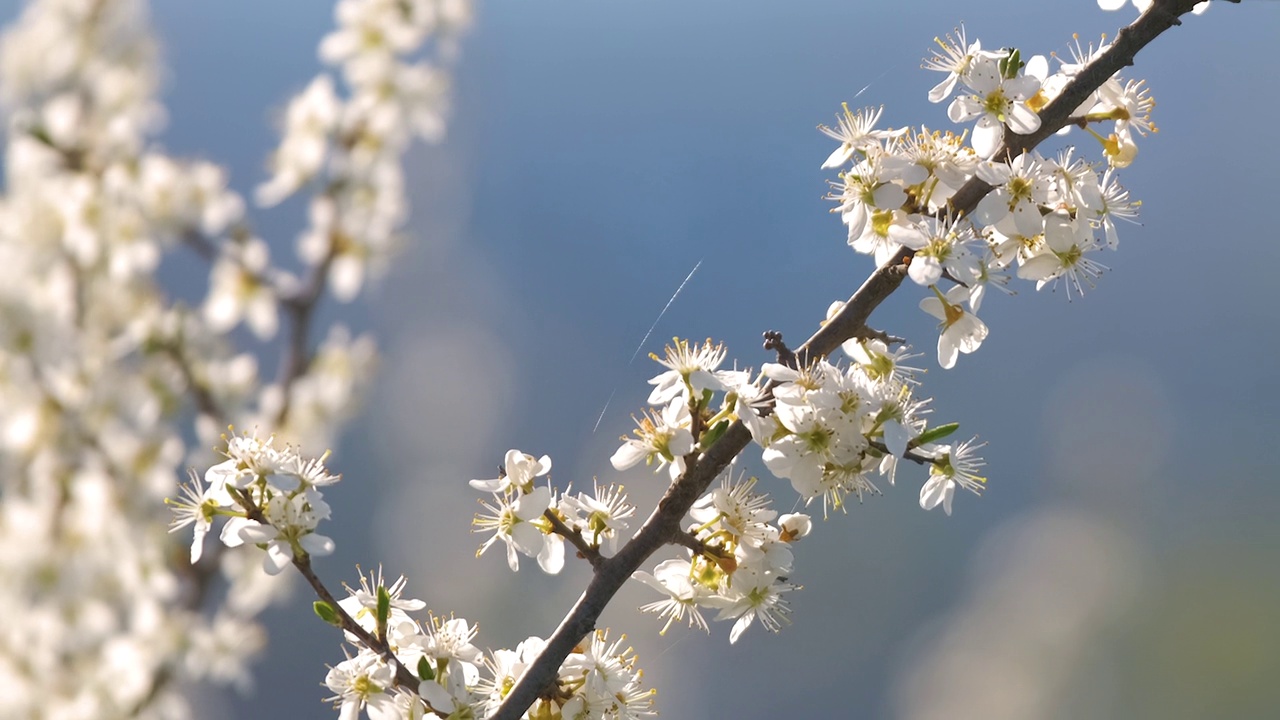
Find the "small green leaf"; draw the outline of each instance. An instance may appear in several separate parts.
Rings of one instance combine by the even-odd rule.
[[[417,666],[417,674],[420,679],[424,681],[434,680],[435,674],[432,669],[431,665],[427,656],[423,655],[419,659]]]
[[[380,585],[377,592],[376,620],[379,639],[385,637],[387,624],[390,611],[390,596],[386,588]]]
[[[722,436],[729,426],[730,422],[726,419],[719,422],[714,426],[705,432],[702,437],[700,443],[702,448],[706,449],[712,445]]]
[[[913,449],[922,445],[935,442],[952,434],[959,428],[959,423],[950,423],[930,428],[918,436],[910,441],[907,446],[908,450]]]
[[[999,69],[1003,78],[1010,79],[1017,77],[1018,72],[1025,65],[1020,59],[1020,51],[1015,48],[1010,51],[1009,55],[999,61]]]
[[[318,600],[313,603],[313,610],[318,617],[326,623],[336,627],[340,626],[341,622],[332,606],[328,602]]]

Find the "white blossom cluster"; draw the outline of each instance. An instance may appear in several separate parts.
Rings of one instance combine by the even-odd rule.
[[[332,539],[314,532],[319,522],[330,517],[330,507],[323,499],[321,488],[336,483],[341,477],[328,473],[322,458],[305,460],[293,447],[275,448],[273,438],[263,440],[251,435],[229,437],[226,450],[227,460],[210,468],[202,484],[197,476],[182,488],[182,499],[173,502],[175,517],[171,524],[171,531],[194,525],[194,535],[190,553],[191,563],[198,562],[203,552],[203,541],[215,518],[222,515],[229,516],[220,533],[222,543],[231,549],[247,543],[264,549],[263,570],[269,575],[277,575],[299,555],[325,556],[332,553],[335,546]]]
[[[719,370],[725,356],[724,346],[676,340],[658,360],[667,370],[649,382],[656,386],[649,400],[664,406],[640,419],[635,438],[627,439],[612,458],[616,469],[626,469],[642,461],[683,474],[687,458],[713,443],[724,423],[740,418],[763,450],[762,460],[775,476],[788,480],[805,504],[821,497],[825,511],[844,508],[847,496],[879,492],[871,479],[879,475],[893,484],[899,462],[905,458],[929,466],[930,478],[921,489],[920,504],[928,510],[941,504],[949,515],[956,487],[980,492],[986,480],[974,473],[983,463],[973,455],[976,444],[940,445],[935,442],[957,429],[955,425],[926,428],[927,402],[913,399],[915,369],[902,363],[914,356],[904,348],[891,349],[880,340],[850,340],[844,347],[855,361],[842,368],[823,360],[799,369],[768,362],[754,384],[748,372]],[[756,618],[768,631],[778,630],[790,611],[783,595],[797,587],[786,581],[792,571],[792,543],[810,532],[811,522],[806,514],[777,515],[766,497],[753,492],[756,479],[723,480],[719,486],[699,498],[692,507],[689,557],[662,561],[651,572],[637,572],[634,577],[667,596],[642,608],[667,620],[663,632],[677,619],[707,630],[702,608],[719,609],[718,620],[736,619],[729,639],[734,643]],[[724,394],[718,405],[712,402],[718,392]]]
[[[732,421],[741,419],[764,450],[764,463],[777,477],[789,479],[805,504],[821,496],[825,508],[843,508],[847,496],[878,492],[870,479],[874,473],[893,481],[899,459],[905,458],[930,466],[930,478],[921,491],[921,506],[928,509],[942,504],[949,515],[956,487],[979,492],[985,480],[973,472],[982,465],[972,442],[953,447],[933,442],[956,429],[954,425],[928,430],[924,418],[926,402],[912,400],[915,369],[901,363],[912,357],[904,348],[893,350],[879,340],[851,341],[845,346],[856,361],[844,369],[823,361],[798,370],[776,363],[767,364],[755,384],[749,371],[719,369],[726,355],[723,345],[675,339],[656,360],[666,369],[651,380],[650,403],[658,407],[639,418],[635,437],[627,438],[611,458],[614,469],[625,470],[643,462],[676,481],[687,470],[687,460],[712,444]],[[792,543],[808,534],[812,523],[806,514],[777,515],[766,496],[753,492],[757,479],[726,479],[695,502],[685,540],[688,556],[659,563],[652,572],[639,571],[633,576],[666,596],[641,608],[666,620],[662,633],[678,620],[709,630],[703,609],[718,609],[717,620],[735,619],[729,638],[734,643],[754,621],[775,632],[788,620],[785,594],[796,588],[786,580],[793,570]],[[495,501],[474,522],[477,531],[492,532],[481,552],[500,540],[506,544],[509,566],[516,571],[520,554],[536,558],[543,570],[554,574],[562,567],[566,538],[588,551],[599,550],[602,537],[613,547],[633,511],[618,488],[610,487],[557,502],[551,485],[535,486],[534,480],[550,471],[551,461],[512,450],[506,454],[504,473],[497,479],[470,481],[474,488],[492,493]]]
[[[480,650],[472,642],[479,629],[462,618],[443,619],[432,615],[424,626],[408,614],[426,607],[422,601],[400,597],[406,582],[403,576],[387,588],[378,572],[362,579],[338,605],[367,632],[387,641],[397,664],[413,673],[418,681],[412,688],[398,682],[396,669],[386,657],[369,648],[350,632],[346,639],[358,648],[356,654],[333,666],[324,680],[341,718],[356,718],[362,710],[373,720],[415,720],[431,713],[438,717],[463,718],[487,717],[497,710],[508,692],[546,645],[540,637],[529,637],[514,649]],[[620,720],[652,716],[652,689],[642,689],[633,651],[622,645],[626,637],[611,642],[602,630],[577,647],[561,665],[553,692],[544,694],[528,711],[524,717],[545,718]]]
[[[1097,140],[1110,167],[1102,170],[1065,149],[1049,159],[1034,151],[1010,157],[996,156],[1009,131],[1024,134],[1040,129],[1039,113],[1089,61],[1108,48],[1072,46],[1072,59],[1059,61],[1056,73],[1042,55],[1023,63],[1017,50],[986,51],[977,40],[970,44],[962,30],[942,41],[924,66],[947,74],[929,93],[930,101],[941,102],[954,94],[947,115],[957,123],[976,121],[971,134],[875,129],[881,110],[843,111],[838,128],[820,128],[841,143],[823,167],[845,167],[831,193],[855,251],[872,255],[882,265],[903,250],[910,251],[908,273],[916,283],[931,288],[932,296],[921,301],[921,308],[939,320],[938,363],[945,368],[953,367],[959,353],[973,353],[988,335],[988,327],[976,316],[988,285],[1004,290],[1014,265],[1017,277],[1035,282],[1037,289],[1064,283],[1068,296],[1083,294],[1106,268],[1094,258],[1097,252],[1118,246],[1117,220],[1133,220],[1138,206],[1117,181],[1113,169],[1128,166],[1137,154],[1136,138],[1156,130],[1149,118],[1154,103],[1144,83],[1113,77],[1071,112],[1071,119]],[[947,205],[954,194],[974,177],[994,187],[968,216],[956,217]],[[943,278],[954,285],[945,292],[937,286]],[[1109,126],[1103,135],[1093,125]]]
[[[477,557],[500,539],[505,545],[508,563],[513,572],[517,570],[519,554],[535,558],[543,572],[556,575],[562,568],[564,561],[564,536],[570,534],[587,548],[598,552],[605,548],[612,554],[620,535],[629,529],[627,519],[636,513],[621,486],[613,485],[602,487],[597,483],[592,493],[558,493],[549,485],[535,487],[535,478],[546,475],[551,467],[551,459],[545,455],[538,459],[514,449],[506,453],[504,467],[499,479],[469,481],[473,488],[493,494],[493,502],[483,502],[488,514],[478,514],[473,522],[476,532],[494,532],[478,551]]]
[[[757,618],[766,629],[775,632],[788,621],[789,608],[784,595],[798,587],[786,581],[793,567],[792,543],[809,533],[812,524],[808,516],[800,513],[781,515],[769,508],[769,497],[753,492],[756,478],[732,480],[726,476],[718,487],[698,499],[690,513],[694,523],[689,532],[698,547],[686,557],[665,560],[656,565],[652,574],[641,570],[632,576],[666,597],[640,607],[667,620],[660,634],[664,634],[673,622],[687,618],[689,625],[709,630],[701,608],[719,609],[716,620],[735,620],[729,636],[733,644]]]
[[[287,588],[262,574],[257,558],[246,552],[209,552],[194,566],[164,530],[170,519],[162,500],[173,493],[184,465],[208,465],[208,448],[226,425],[271,426],[278,438],[323,447],[352,406],[373,359],[373,343],[333,325],[311,338],[298,318],[329,294],[351,298],[375,246],[397,231],[405,213],[396,160],[412,133],[436,136],[441,127],[443,72],[417,69],[392,86],[367,73],[350,99],[337,100],[333,142],[343,143],[344,170],[328,175],[326,228],[311,227],[309,243],[343,248],[316,254],[316,282],[273,266],[267,241],[253,233],[245,204],[216,163],[168,156],[150,140],[166,118],[157,100],[157,53],[142,0],[33,0],[0,40],[0,90],[5,122],[5,184],[0,206],[0,572],[0,608],[10,620],[0,630],[0,717],[184,717],[190,714],[178,689],[192,679],[247,684],[246,663],[265,641],[255,617]],[[224,468],[190,489],[179,509],[202,536],[212,516],[230,511],[230,492],[247,492],[281,533],[238,517],[223,540],[267,547],[269,566],[277,567],[300,548],[317,554],[332,545],[311,530],[328,511],[318,496],[322,467],[251,449],[252,438],[235,438],[232,458],[257,457],[270,482],[251,479],[250,466]],[[343,3],[342,28],[375,16],[389,34],[413,27],[395,58],[446,37],[466,23],[465,0],[432,2]],[[191,252],[210,261],[208,291],[182,289],[180,301],[154,277],[165,255]],[[257,340],[279,339],[286,360],[274,380],[262,377],[255,347],[237,349],[229,332],[243,322]],[[386,53],[362,43],[340,61],[345,68]]]
[[[380,269],[401,242],[400,232],[407,215],[401,158],[414,136],[436,141],[443,135],[447,73],[420,55],[428,41],[447,44],[450,33],[469,23],[470,0],[340,0],[336,7],[337,29],[320,41],[320,59],[339,68],[350,94],[342,97],[331,74],[319,74],[286,108],[282,139],[271,159],[272,177],[257,188],[255,195],[259,205],[273,206],[310,184],[316,190],[309,204],[309,227],[298,239],[298,252],[310,268],[327,269],[334,296],[345,302],[357,296],[370,269]]]

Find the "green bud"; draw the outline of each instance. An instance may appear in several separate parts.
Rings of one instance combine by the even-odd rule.
[[[337,627],[341,626],[341,621],[334,609],[330,604],[324,601],[316,600],[313,604],[313,610],[319,618],[328,624]]]
[[[729,426],[729,421],[726,419],[719,422],[704,433],[701,439],[700,444],[703,449],[709,448],[712,445],[722,436]]]
[[[959,429],[959,423],[950,423],[928,429],[915,438],[910,441],[907,446],[908,450],[918,447],[925,444],[935,442],[952,434]]]

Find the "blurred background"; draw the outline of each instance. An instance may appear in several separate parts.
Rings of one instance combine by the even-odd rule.
[[[1280,494],[1270,453],[1280,435],[1279,303],[1273,290],[1280,236],[1266,210],[1280,178],[1274,120],[1280,113],[1280,75],[1273,69],[1280,3],[1217,4],[1144,50],[1129,76],[1149,80],[1159,129],[1121,180],[1143,204],[1142,226],[1121,226],[1121,251],[1099,258],[1113,269],[1082,299],[1018,284],[1018,296],[991,295],[981,310],[991,337],[950,372],[936,368],[934,321],[916,308],[922,292],[909,284],[871,317],[873,326],[909,339],[922,353],[936,416],[988,441],[989,492],[956,497],[954,517],[918,508],[919,472],[816,526],[797,549],[793,624],[774,636],[755,626],[732,648],[723,622],[709,636],[678,626],[659,638],[660,623],[634,610],[653,593],[630,587],[601,621],[630,637],[664,717],[1055,718],[1274,718],[1280,705]],[[740,365],[760,367],[760,332],[774,328],[795,344],[815,329],[831,300],[847,299],[873,266],[848,248],[819,166],[834,145],[813,128],[832,121],[841,104],[887,106],[882,124],[949,128],[944,108],[925,99],[938,77],[919,68],[934,39],[961,23],[987,47],[1067,55],[1072,32],[1088,43],[1132,20],[1134,9],[1104,14],[1094,3],[950,2],[557,1],[480,3],[455,76],[455,110],[444,145],[417,149],[410,160],[411,242],[380,284],[355,305],[324,310],[377,335],[384,355],[375,387],[329,463],[346,478],[331,494],[338,554],[316,563],[331,585],[358,580],[355,565],[409,575],[409,595],[479,623],[481,647],[512,647],[528,635],[548,636],[586,582],[585,562],[549,579],[528,562],[513,576],[499,552],[473,557],[482,539],[467,532],[479,497],[465,481],[494,476],[507,448],[552,455],[556,485],[623,480],[644,514],[663,489],[663,477],[614,471],[607,461],[643,403],[656,366],[644,356],[672,336],[723,340]],[[242,194],[262,180],[282,104],[320,69],[314,47],[334,22],[327,2],[224,0],[218,3],[155,3],[153,17],[169,70],[164,95],[171,121],[159,141],[172,153],[224,162]],[[340,638],[316,621],[301,586],[291,602],[268,613],[271,644],[249,696],[199,690],[205,718],[326,717],[325,664],[341,661]],[[277,253],[292,247],[304,210],[298,202],[253,217]],[[765,474],[756,448],[744,464],[787,512],[795,493]],[[702,263],[632,362],[633,351],[695,263]],[[1100,158],[1096,143],[1074,136],[1085,157]]]

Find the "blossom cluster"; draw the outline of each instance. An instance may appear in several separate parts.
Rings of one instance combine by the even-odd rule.
[[[394,660],[362,643],[352,632],[346,633],[347,641],[357,648],[356,653],[331,668],[324,681],[342,718],[355,718],[362,709],[374,720],[418,719],[430,712],[441,717],[488,717],[498,709],[510,689],[544,648],[544,640],[531,636],[512,649],[482,651],[473,644],[479,628],[462,618],[429,616],[427,623],[420,623],[409,614],[426,607],[423,601],[400,597],[407,582],[403,577],[386,587],[380,572],[361,578],[361,586],[338,603],[341,610],[367,632],[385,642]],[[574,650],[561,665],[553,692],[546,693],[525,715],[532,718],[634,718],[651,716],[653,690],[642,689],[633,651],[622,645],[624,638],[611,642],[602,630]],[[410,688],[399,682],[396,664],[412,672],[419,682]],[[336,617],[332,608],[316,609],[324,617]]]
[[[334,541],[315,532],[320,521],[330,518],[330,507],[323,499],[322,488],[336,483],[341,477],[328,472],[322,458],[306,459],[293,447],[275,448],[273,437],[263,440],[249,434],[229,438],[225,452],[227,459],[207,470],[203,484],[197,476],[182,488],[182,500],[172,502],[175,514],[170,530],[194,526],[190,557],[193,564],[198,562],[203,552],[203,541],[217,516],[229,516],[219,536],[226,547],[238,547],[246,543],[262,548],[266,552],[261,563],[267,575],[277,575],[299,555],[325,556],[334,552]]]
[[[263,573],[248,553],[195,550],[195,566],[173,547],[163,500],[174,491],[183,466],[208,466],[209,448],[226,425],[271,427],[279,439],[323,447],[352,408],[373,361],[373,342],[334,324],[298,321],[326,296],[351,297],[365,266],[342,259],[362,252],[329,253],[302,279],[274,264],[270,250],[278,245],[254,233],[249,208],[222,167],[207,160],[171,156],[153,142],[166,117],[156,98],[159,81],[158,55],[142,0],[33,0],[0,39],[0,88],[5,126],[5,185],[0,204],[0,569],[0,607],[13,621],[0,634],[0,717],[183,717],[190,712],[177,688],[202,679],[248,686],[247,662],[265,641],[255,617],[288,588]],[[346,184],[328,193],[330,239],[345,248],[361,248],[363,234],[348,242],[345,228],[399,227],[405,211],[397,161],[410,134],[437,136],[444,107],[444,70],[409,97],[410,81],[377,89],[378,102],[364,101],[367,132],[334,136],[380,147],[326,179]],[[328,511],[316,493],[322,467],[293,466],[279,453],[251,452],[252,439],[237,438],[229,452],[256,460],[270,481],[253,480],[245,468],[209,476],[184,490],[188,522],[202,535],[214,515],[233,512],[235,496],[251,500],[281,533],[243,517],[229,521],[224,540],[263,546],[274,569],[299,551],[322,553],[328,545],[313,527]],[[389,34],[407,22],[420,51],[460,29],[468,13],[466,0],[348,4],[340,19],[346,26],[376,14]],[[166,257],[185,253],[207,262],[208,285],[189,277],[180,289],[166,288],[156,276]],[[282,363],[274,378],[260,369],[261,341],[280,339]],[[343,67],[378,53],[364,43],[342,58]],[[253,336],[229,334],[243,323]],[[413,49],[401,43],[397,59]]]
[[[876,474],[893,482],[898,464],[904,458],[929,466],[930,478],[921,489],[920,503],[927,510],[941,504],[949,515],[956,487],[979,492],[986,481],[973,472],[983,464],[973,453],[979,444],[940,445],[935,442],[957,429],[955,425],[927,428],[927,402],[913,399],[917,369],[903,363],[916,355],[874,339],[849,341],[844,347],[854,361],[843,368],[823,360],[800,367],[768,362],[753,382],[751,371],[720,369],[727,355],[723,344],[695,343],[676,338],[660,356],[650,356],[665,369],[651,380],[650,409],[638,421],[634,437],[626,438],[610,460],[617,471],[644,463],[677,482],[685,473],[689,462],[718,439],[730,422],[741,419],[762,449],[765,466],[777,477],[789,480],[805,505],[821,497],[824,511],[844,508],[847,496],[879,492],[871,479]],[[788,620],[785,594],[797,588],[786,580],[793,573],[792,543],[808,534],[812,524],[806,514],[781,515],[771,509],[768,497],[755,492],[756,478],[733,478],[731,470],[718,486],[699,497],[689,512],[691,523],[684,537],[685,556],[659,562],[651,572],[638,571],[633,576],[666,596],[641,608],[665,619],[664,632],[677,620],[709,630],[703,609],[719,610],[716,620],[734,619],[730,640],[734,643],[755,620],[772,632]],[[513,571],[518,553],[537,557],[554,556],[558,572],[562,531],[549,519],[564,518],[569,530],[580,526],[579,517],[552,503],[550,485],[534,489],[532,481],[550,469],[550,460],[509,451],[503,478],[471,482],[475,488],[495,493],[504,502],[476,521],[478,529],[495,531],[485,546],[504,539]],[[614,517],[602,504],[600,524],[615,534],[626,526],[602,519]]]
[[[494,532],[477,553],[477,557],[500,539],[505,545],[510,570],[517,571],[519,554],[536,558],[541,570],[555,575],[564,567],[564,538],[570,537],[589,550],[614,552],[620,535],[629,529],[627,519],[636,513],[621,486],[595,484],[592,493],[557,493],[549,484],[539,487],[535,486],[535,479],[548,474],[552,461],[545,455],[536,459],[513,448],[507,452],[501,476],[495,479],[469,481],[472,488],[493,494],[493,502],[482,502],[488,514],[478,514],[473,523],[476,532]]]
[[[1110,167],[1102,169],[1076,156],[1070,147],[1049,158],[1034,151],[998,156],[1009,133],[1026,134],[1040,130],[1039,114],[1091,60],[1109,48],[1073,45],[1070,60],[1059,59],[1055,73],[1042,55],[1023,62],[1017,50],[984,51],[979,40],[969,43],[962,29],[942,40],[924,67],[947,74],[928,94],[933,103],[952,98],[947,116],[956,123],[976,121],[970,133],[875,129],[882,109],[844,110],[837,128],[819,128],[840,143],[823,167],[844,167],[829,196],[846,226],[848,243],[858,252],[873,255],[880,266],[905,251],[910,278],[933,292],[920,307],[939,320],[938,362],[943,368],[952,368],[959,354],[975,352],[989,332],[977,315],[988,285],[1006,291],[1014,264],[1017,277],[1035,282],[1038,289],[1063,283],[1069,296],[1083,294],[1106,269],[1094,254],[1118,247],[1117,220],[1134,220],[1138,206],[1118,182],[1114,170],[1128,166],[1137,154],[1137,138],[1156,130],[1149,117],[1154,104],[1144,83],[1113,76],[1072,110],[1071,120],[1097,140]],[[993,187],[970,214],[958,215],[948,204],[958,190],[976,179]],[[945,292],[937,286],[944,279],[955,285]],[[1110,124],[1104,135],[1093,126]]]
[[[689,532],[696,550],[691,549],[687,557],[664,560],[656,565],[652,573],[639,570],[632,576],[665,596],[640,608],[667,620],[661,632],[665,633],[673,622],[687,618],[687,624],[709,630],[701,608],[719,609],[716,620],[735,620],[729,636],[733,644],[757,618],[766,629],[776,632],[788,620],[789,608],[784,595],[798,587],[786,581],[793,568],[792,544],[809,533],[812,521],[803,513],[781,515],[771,509],[768,497],[754,492],[755,478],[733,480],[726,476],[718,487],[698,499],[689,513],[694,522]]]
[[[379,270],[401,242],[400,232],[407,215],[401,158],[415,136],[434,142],[444,135],[448,75],[443,68],[421,56],[428,42],[447,43],[450,33],[469,23],[470,5],[466,0],[339,0],[335,12],[338,28],[320,41],[319,56],[325,63],[338,67],[348,90],[344,97],[331,74],[321,73],[289,103],[284,116],[283,136],[271,159],[272,176],[255,190],[259,205],[273,206],[311,184],[317,188],[309,203],[309,227],[298,239],[298,252],[309,267],[327,269],[334,296],[345,302],[357,296],[371,267]]]

